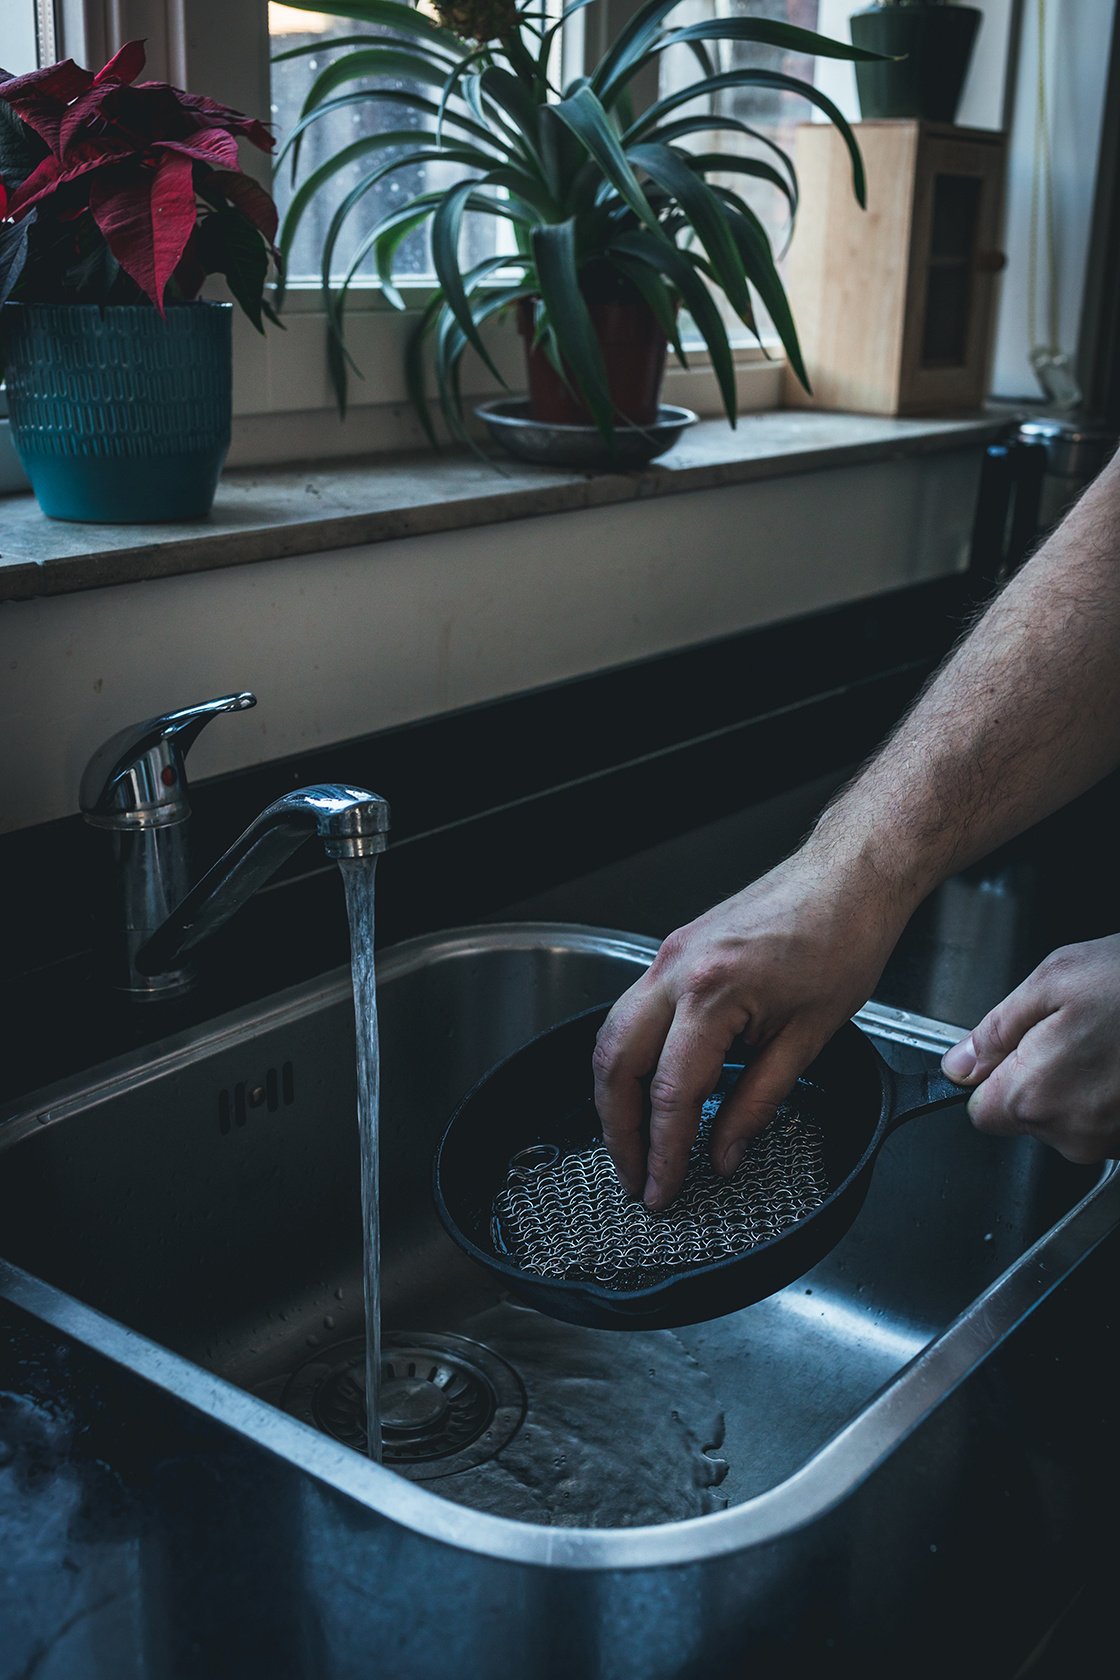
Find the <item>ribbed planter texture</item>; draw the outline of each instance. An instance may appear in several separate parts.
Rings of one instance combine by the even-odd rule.
[[[150,305],[5,304],[1,316],[12,438],[42,511],[54,519],[101,523],[158,523],[202,518],[209,512],[231,439],[231,304],[195,302],[169,306],[163,317]]]
[[[848,22],[854,46],[885,55],[899,62],[864,62],[854,65],[861,115],[865,120],[915,118],[951,123],[955,120],[982,15],[977,7],[947,3],[873,6],[854,13]]]

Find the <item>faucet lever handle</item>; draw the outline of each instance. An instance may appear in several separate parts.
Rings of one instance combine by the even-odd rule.
[[[81,812],[92,825],[109,828],[158,827],[180,822],[189,815],[184,756],[207,723],[220,714],[248,709],[256,704],[255,694],[244,690],[132,724],[108,739],[91,757],[81,779],[79,798]]]

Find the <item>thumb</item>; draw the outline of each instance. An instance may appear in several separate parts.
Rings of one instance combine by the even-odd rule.
[[[942,1070],[948,1078],[963,1086],[973,1087],[980,1084],[1015,1051],[1028,1031],[1053,1010],[1045,995],[1044,982],[1038,969],[987,1014],[968,1036],[950,1049],[942,1059]]]
[[[749,1142],[769,1124],[778,1106],[788,1095],[821,1046],[817,1041],[787,1032],[779,1035],[762,1048],[741,1076],[721,1106],[712,1132],[711,1159],[717,1171],[729,1176],[737,1168]]]

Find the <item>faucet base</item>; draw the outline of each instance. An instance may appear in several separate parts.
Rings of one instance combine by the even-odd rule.
[[[119,983],[113,988],[122,996],[134,1002],[158,1002],[178,997],[191,990],[197,977],[196,970],[191,966],[185,966],[158,975],[146,976],[134,971],[129,983]]]

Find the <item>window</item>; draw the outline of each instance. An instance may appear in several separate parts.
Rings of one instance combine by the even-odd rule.
[[[271,119],[278,138],[290,134],[300,117],[304,101],[317,76],[333,61],[332,45],[356,34],[372,37],[389,31],[298,9],[289,5],[270,3],[268,13],[271,58]],[[313,170],[367,135],[392,129],[423,131],[429,125],[410,109],[367,102],[337,109],[311,124],[302,136],[296,185],[307,178]],[[403,168],[380,181],[346,222],[333,256],[332,279],[346,274],[362,235],[385,214],[420,190],[450,187],[460,176],[452,166],[428,164]],[[333,211],[370,168],[403,156],[404,147],[377,153],[376,159],[357,159],[333,176],[329,195],[318,194],[302,221],[288,264],[288,285],[295,287],[321,284],[321,252]],[[426,230],[406,240],[396,258],[395,273],[402,278],[420,283],[433,277]],[[466,260],[478,262],[497,252],[494,222],[468,217],[464,240]],[[290,160],[285,160],[274,176],[273,192],[283,215],[294,193]],[[410,83],[381,78],[348,83],[338,90],[343,94],[375,86],[404,90]],[[372,282],[376,271],[371,257],[357,271],[358,281]]]
[[[771,148],[777,145],[789,158],[795,154],[795,127],[811,115],[811,108],[797,94],[763,87],[731,89],[681,106],[682,115],[706,109],[716,118],[733,118],[751,127],[758,139],[748,143],[741,134],[715,129],[690,144],[707,153],[741,155],[747,147],[760,160],[782,169]],[[683,25],[715,18],[764,17],[813,31],[821,29],[819,0],[685,0],[673,15],[672,23]],[[724,41],[708,46],[714,72],[721,73],[750,68],[780,72],[813,84],[818,65],[811,56],[744,42]],[[740,194],[764,223],[781,271],[781,258],[791,234],[789,203],[778,187],[732,172],[712,180]],[[664,98],[693,85],[701,72],[690,51],[677,48],[661,56],[657,96]],[[720,293],[716,296],[733,341],[752,342]],[[763,341],[777,348],[777,338],[761,305],[758,326]],[[700,342],[687,332],[686,341]]]
[[[255,0],[77,0],[0,0],[0,62],[15,71],[32,67],[43,19],[60,18],[61,39],[41,51],[43,62],[68,53],[84,63],[100,64],[127,35],[147,38],[149,75],[184,82],[253,114],[272,112],[279,131],[289,124],[309,84],[307,59],[269,65],[273,52],[321,36],[325,55],[332,34],[365,32],[362,26]],[[1007,66],[1007,46],[1017,43],[1018,65],[1008,196],[1008,269],[1002,285],[995,388],[1003,395],[1033,394],[1025,356],[1025,230],[1030,200],[1030,162],[1038,52],[1034,4],[1020,9],[1017,0],[978,0],[985,17],[958,121],[965,125],[996,128],[1007,122],[1017,74]],[[1045,57],[1052,84],[1064,344],[1076,345],[1080,279],[1090,235],[1092,190],[1105,90],[1106,38],[1117,0],[1086,6],[1079,0],[1052,0]],[[239,338],[235,406],[238,414],[286,420],[290,437],[303,436],[298,416],[329,414],[334,406],[323,367],[322,324],[317,293],[320,231],[312,230],[295,253],[292,272],[306,284],[289,293],[286,330],[261,341],[250,331]],[[355,401],[370,416],[406,399],[398,374],[404,322],[395,312],[378,308],[376,287],[368,285],[364,317],[355,294],[355,357],[370,376]],[[678,15],[699,17],[741,10],[775,16],[844,40],[849,16],[864,0],[685,0]],[[755,91],[727,95],[720,114],[733,114],[784,145],[797,124],[816,115],[795,95],[762,96]],[[565,49],[567,75],[584,38],[591,53],[613,38],[638,0],[598,0],[572,17]],[[850,120],[859,118],[852,67],[837,61],[768,60],[760,53],[756,61],[812,78]],[[753,206],[769,225],[777,252],[785,239],[785,207],[775,190],[751,182]],[[695,72],[694,61],[672,64],[665,58],[658,86],[642,90],[647,99]],[[359,447],[357,411],[344,436],[331,428],[329,447]],[[427,273],[427,253],[418,242],[408,253],[418,285]],[[704,392],[691,385],[673,399],[716,411]],[[739,63],[738,48],[723,47],[720,69]],[[347,143],[322,124],[324,149]],[[290,188],[279,178],[273,187],[282,204]],[[703,145],[717,150],[722,139],[714,133]],[[753,358],[746,348],[739,357],[744,368]],[[763,405],[776,399],[768,385]]]
[[[290,133],[300,116],[305,98],[316,78],[332,62],[332,45],[356,34],[371,35],[384,32],[273,2],[267,7],[271,55],[271,117],[279,137]],[[338,109],[310,126],[302,138],[297,181],[365,135],[392,127],[419,130],[426,126],[413,112],[367,104]],[[807,115],[803,100],[765,88],[746,88],[708,98],[699,107],[746,122],[761,136],[754,147],[761,159],[772,159],[767,140],[791,151],[795,125]],[[402,170],[381,181],[350,219],[336,249],[332,267],[334,279],[346,272],[363,230],[419,189],[452,184],[457,174],[451,167],[430,165]],[[295,287],[320,284],[320,252],[333,211],[370,165],[359,160],[339,171],[327,195],[320,195],[308,210],[289,258],[288,284]],[[673,24],[691,23],[718,15],[762,15],[810,29],[817,28],[818,0],[702,0],[683,0],[671,18]],[[814,65],[811,57],[740,43],[719,43],[712,53],[716,70],[725,71],[750,66],[781,71],[811,82]],[[730,172],[723,183],[742,194],[765,222],[776,252],[783,248],[789,233],[788,203],[777,188]],[[679,50],[662,55],[656,97],[669,95],[695,81],[699,69],[690,51]],[[397,259],[397,273],[418,283],[432,277],[425,233],[407,240]],[[466,259],[475,263],[497,251],[498,224],[468,217]],[[273,190],[283,212],[293,197],[292,173],[287,160],[276,173]],[[704,151],[742,150],[742,137],[715,130],[701,141]],[[339,91],[376,86],[404,89],[406,82],[383,79],[378,84],[364,80]],[[373,281],[373,261],[365,261],[358,277]],[[378,154],[386,161],[397,153]]]
[[[0,10],[0,66],[13,74],[22,74],[36,67],[39,62],[52,62],[53,38],[42,43],[44,50],[40,53],[40,34],[45,24],[53,21],[53,13],[37,4],[35,0],[4,0]]]
[[[761,161],[774,161],[765,142],[773,142],[788,155],[793,154],[795,127],[810,117],[811,109],[796,95],[772,89],[746,87],[721,93],[705,101],[714,116],[735,118],[749,125],[759,136],[752,149]],[[762,16],[811,30],[819,30],[819,0],[697,0],[685,0],[671,20],[682,25],[717,17]],[[724,72],[747,68],[778,71],[813,84],[816,63],[812,57],[741,42],[719,42],[710,49],[714,70]],[[725,184],[740,192],[764,222],[776,252],[780,252],[788,236],[788,203],[778,189],[763,182],[729,174]],[[662,97],[694,83],[699,72],[695,58],[683,49],[662,54],[658,93]],[[742,136],[716,130],[702,140],[704,152],[742,153],[747,143]],[[682,114],[704,106],[682,106]]]

